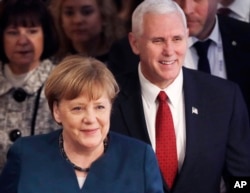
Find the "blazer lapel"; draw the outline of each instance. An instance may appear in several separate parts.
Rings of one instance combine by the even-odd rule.
[[[131,136],[144,141],[150,144],[150,140],[149,137],[145,120],[142,101],[140,88],[138,74],[134,75],[134,76],[129,78],[123,88],[123,97],[126,99],[121,103],[120,104],[120,108],[123,118],[128,126],[128,128],[130,135]]]
[[[178,176],[177,177],[175,186],[176,188],[174,192],[181,192],[182,188],[181,185],[187,183],[187,176],[192,175],[195,170],[197,162],[196,164],[193,158],[200,153],[199,145],[201,139],[202,140],[201,136],[202,130],[199,128],[203,128],[204,124],[203,110],[205,110],[204,104],[207,104],[206,98],[201,96],[202,91],[202,87],[198,86],[197,83],[198,80],[194,78],[196,76],[190,76],[190,70],[183,68],[183,74],[184,80],[183,84],[184,94],[185,112],[186,128],[186,146],[185,157],[184,162]]]

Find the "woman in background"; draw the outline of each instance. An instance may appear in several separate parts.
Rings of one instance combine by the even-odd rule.
[[[78,53],[84,56],[91,56],[96,58],[106,63],[111,44],[116,40],[119,39],[125,35],[124,28],[122,24],[118,19],[116,9],[112,1],[110,0],[51,0],[50,5],[49,6],[54,17],[57,29],[60,39],[60,48],[57,54],[57,60],[61,60],[65,56]]]
[[[0,112],[0,173],[6,160],[6,153],[10,146],[18,137],[46,133],[56,129],[56,125],[54,122],[49,110],[46,99],[43,92],[43,87],[44,83],[54,66],[48,58],[52,56],[57,50],[58,46],[58,42],[52,18],[46,6],[42,0],[6,0],[1,2],[0,23]]]

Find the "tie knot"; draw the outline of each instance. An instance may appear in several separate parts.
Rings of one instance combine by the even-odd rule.
[[[223,7],[224,8],[219,8],[217,11],[218,14],[222,15],[227,16],[232,12],[229,8]]]
[[[197,53],[199,57],[207,56],[207,54],[208,48],[211,42],[211,40],[209,39],[205,41],[199,41],[194,44],[194,46],[196,49]]]
[[[160,91],[160,93],[158,95],[157,99],[161,102],[165,102],[166,101],[168,97],[164,91]]]

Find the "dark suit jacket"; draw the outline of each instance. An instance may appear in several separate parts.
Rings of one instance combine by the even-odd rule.
[[[228,17],[218,16],[219,22],[219,28],[222,36],[223,48],[227,74],[228,79],[233,81],[237,83],[240,87],[247,104],[250,115],[250,24],[248,23],[239,21]],[[115,76],[116,75],[126,72],[134,72],[138,70],[139,57],[133,53],[131,48],[127,36],[121,40],[115,43],[111,49],[109,56],[108,66]]]
[[[20,138],[11,148],[8,154],[8,161],[0,177],[0,193],[78,193],[82,192],[87,193],[163,193],[163,187],[160,173],[154,153],[150,146],[137,140],[123,136],[110,132],[109,138],[108,147],[104,155],[94,162],[91,166],[85,182],[82,189],[80,189],[77,180],[73,167],[69,164],[61,154],[58,143],[61,130],[49,134],[24,138]]]
[[[250,176],[250,132],[249,121],[246,107],[240,91],[236,84],[226,80],[183,67],[183,71],[184,83],[183,87],[184,91],[186,127],[186,150],[184,163],[174,185],[173,193],[219,193],[220,181],[222,175],[226,177],[235,176]],[[144,141],[150,144],[150,140],[148,134],[142,105],[142,101],[138,73],[132,73],[117,78],[121,87],[121,91],[114,105],[111,122],[111,129],[121,133]],[[197,109],[197,113],[192,112],[193,107]],[[165,184],[165,192],[169,191]]]

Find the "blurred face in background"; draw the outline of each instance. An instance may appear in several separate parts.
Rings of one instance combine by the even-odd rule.
[[[173,0],[178,3],[183,10],[185,14],[187,19],[187,23],[189,30],[189,34],[190,36],[194,36],[201,40],[206,39],[210,34],[214,26],[215,22],[215,16],[217,11],[218,3],[221,0]]]
[[[61,18],[62,26],[67,37],[73,42],[79,43],[80,42],[89,42],[92,40],[94,40],[100,36],[102,29],[102,23],[101,14],[97,4],[96,0],[64,0],[62,4],[61,11]]]
[[[39,65],[40,63],[40,58],[43,51],[44,44],[43,46],[44,38],[43,31],[41,26],[29,26],[27,27],[10,25],[4,30],[3,38],[4,42],[4,47],[5,53],[9,61],[9,65],[14,74],[20,74],[25,73],[33,69]]]

